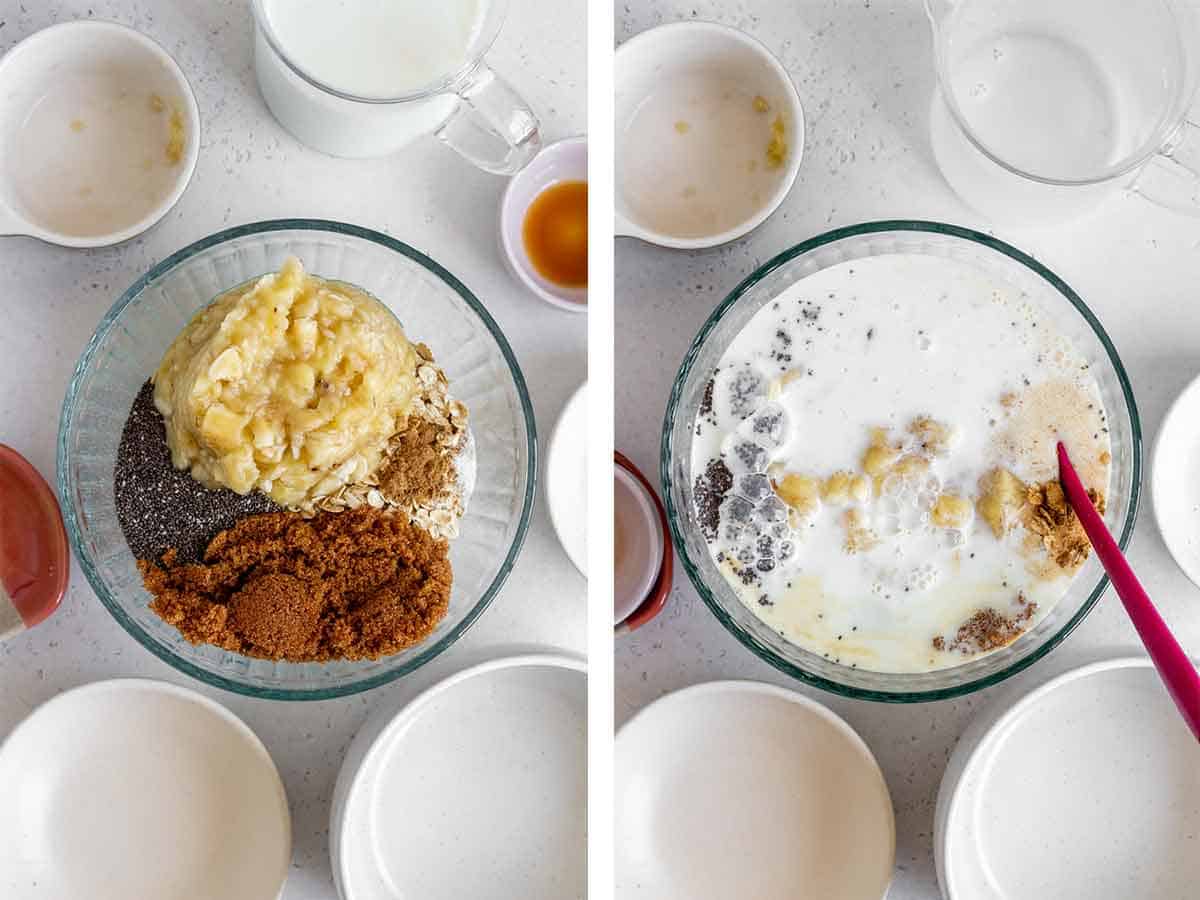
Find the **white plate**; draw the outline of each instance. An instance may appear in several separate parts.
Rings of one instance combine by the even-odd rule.
[[[1183,900],[1196,897],[1200,876],[1200,748],[1177,713],[1148,659],[1134,658],[1101,662],[1065,673],[1011,703],[1005,698],[969,727],[951,759],[938,798],[934,849],[944,897],[960,900]]]
[[[894,818],[887,787],[871,751],[845,722],[816,702],[786,689],[752,682],[716,682],[681,690],[650,705],[621,729],[616,741],[616,896],[622,900],[732,900],[878,900],[886,894],[894,860]]]
[[[1200,585],[1200,378],[1196,378],[1184,389],[1172,404],[1161,424],[1152,457],[1151,488],[1155,519],[1162,537],[1175,561],[1193,583]]]
[[[0,891],[5,900],[47,900],[53,898],[188,900],[268,900],[280,897],[290,861],[290,822],[284,790],[272,760],[258,738],[227,709],[192,691],[156,681],[125,679],[91,684],[62,694],[36,710],[0,746]]]
[[[434,686],[403,709],[376,735],[367,727],[350,748],[335,789],[330,833],[333,870],[342,899],[354,900],[576,900],[586,893],[586,673],[582,661],[556,656],[526,656],[498,660],[468,669]]]
[[[552,524],[567,555],[583,575],[587,576],[587,487],[588,429],[587,382],[580,386],[566,403],[552,432],[545,469],[546,497]]]

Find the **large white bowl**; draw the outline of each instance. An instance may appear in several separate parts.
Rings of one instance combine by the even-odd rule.
[[[1179,715],[1148,658],[1125,658],[1100,662],[1066,672],[1018,698],[1001,697],[964,732],[949,763],[939,792],[935,820],[935,859],[943,896],[949,900],[1174,900],[1195,897],[1200,878],[1200,748]]]
[[[82,898],[89,900],[273,900],[281,895],[291,860],[291,828],[286,796],[276,768],[264,746],[245,724],[219,704],[187,689],[151,680],[123,679],[95,683],[63,693],[34,711],[0,746],[0,895],[7,900]]]
[[[619,731],[616,744],[616,898],[625,900],[882,900],[891,881],[895,844],[893,811],[886,783],[872,754],[858,735],[829,709],[802,695],[771,685],[749,682],[714,682],[681,690],[649,705]]]
[[[587,677],[584,662],[566,656],[536,655],[497,659],[457,673],[420,695],[389,721],[368,723],[351,745],[334,790],[330,835],[333,874],[342,900],[583,900],[586,894]]]

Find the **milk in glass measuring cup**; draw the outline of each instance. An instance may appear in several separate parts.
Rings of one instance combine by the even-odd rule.
[[[504,20],[508,0],[252,0],[256,25],[255,64],[261,92],[276,119],[303,143],[332,155],[346,157],[381,156],[397,150],[423,135],[433,133],[481,169],[506,174],[519,170],[541,147],[537,120],[528,107],[483,61]]]
[[[931,111],[931,137],[935,157],[949,184],[972,206],[997,221],[1044,223],[1075,217],[1117,190],[1130,189],[1168,207],[1200,215],[1200,129],[1187,118],[1196,94],[1200,55],[1194,9],[1188,0],[923,0],[933,26],[938,85]]]

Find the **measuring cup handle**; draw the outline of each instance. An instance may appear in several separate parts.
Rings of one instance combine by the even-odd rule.
[[[1130,187],[1134,192],[1159,205],[1184,213],[1200,216],[1200,125],[1186,120],[1180,127],[1171,142],[1142,168]]]
[[[456,90],[459,101],[455,110],[436,133],[441,140],[479,168],[498,174],[513,174],[522,168],[537,152],[541,146],[538,120],[525,102],[485,64],[481,63]]]

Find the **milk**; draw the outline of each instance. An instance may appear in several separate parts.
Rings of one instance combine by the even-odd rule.
[[[412,0],[262,0],[261,12],[280,52],[267,40],[261,21],[256,34],[256,71],[263,96],[275,117],[301,141],[328,154],[346,157],[367,157],[388,154],[435,130],[453,113],[458,99],[451,93],[420,94],[471,63],[474,41],[484,24],[487,0],[441,0],[435,3]],[[374,103],[346,99],[389,100],[414,94],[420,95],[402,102]],[[331,90],[314,86],[309,80],[318,82]]]
[[[426,87],[462,67],[467,61],[470,45],[483,20],[484,0],[264,0],[267,18],[285,54],[303,71],[340,92],[363,98],[393,98]]]
[[[978,516],[963,530],[931,526],[930,505],[944,492],[977,497],[980,477],[999,465],[1029,483],[1056,478],[1054,438],[1066,440],[1088,486],[1107,492],[1109,446],[1103,403],[1088,365],[1045,313],[1017,291],[962,262],[925,256],[896,254],[841,263],[800,281],[761,309],[730,344],[713,378],[713,412],[698,416],[692,458],[693,478],[722,453],[734,472],[793,472],[824,478],[840,470],[857,471],[877,427],[914,448],[908,425],[926,415],[954,428],[950,449],[910,482],[885,482],[863,502],[823,508],[798,523],[760,528],[772,537],[773,568],[746,584],[729,562],[748,547],[747,537],[730,539],[722,532],[708,544],[718,564],[745,605],[790,641],[847,665],[888,672],[926,671],[960,663],[970,656],[934,649],[932,638],[953,635],[975,612],[991,606],[1005,615],[1019,615],[1018,596],[1038,606],[1023,627],[1034,627],[1069,587],[1071,576],[1047,577],[1032,572],[1020,527],[999,540]],[[881,541],[868,551],[848,553],[843,515],[856,507]],[[777,430],[753,434],[754,422],[765,410],[783,414]],[[741,462],[734,449],[747,436],[764,448],[758,459]],[[761,479],[739,482],[735,492],[745,496]]]

